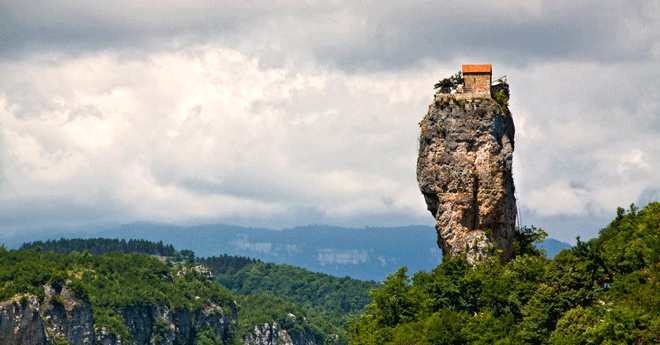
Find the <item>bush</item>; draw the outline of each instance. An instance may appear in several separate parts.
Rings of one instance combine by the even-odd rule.
[[[51,296],[50,303],[54,306],[64,306],[64,301],[61,295],[55,294]]]
[[[493,93],[492,97],[500,107],[500,109],[504,114],[504,109],[509,106],[508,105],[508,98],[502,91]]]
[[[463,84],[464,83],[464,79],[461,70],[454,75],[448,78],[444,78],[434,85],[434,89],[437,89],[457,87],[459,84]]]

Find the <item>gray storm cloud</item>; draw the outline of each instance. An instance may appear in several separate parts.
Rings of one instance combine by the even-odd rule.
[[[422,59],[453,59],[479,55],[523,65],[538,60],[576,59],[604,62],[658,57],[660,53],[660,5],[655,1],[542,1],[534,0],[502,1],[360,1],[261,1],[239,2],[202,1],[188,2],[166,1],[70,1],[45,2],[38,0],[8,0],[0,9],[6,18],[0,25],[5,37],[4,56],[21,56],[35,50],[64,48],[71,53],[110,49],[146,50],[144,54],[161,49],[215,42],[250,55],[262,55],[263,61],[283,61],[281,54],[309,56],[341,68],[356,69],[384,69],[413,65]]]

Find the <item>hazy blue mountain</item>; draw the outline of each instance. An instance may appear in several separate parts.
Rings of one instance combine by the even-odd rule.
[[[538,248],[546,250],[546,255],[550,258],[552,258],[558,253],[562,250],[571,248],[572,246],[567,243],[559,241],[555,239],[548,238],[541,243],[537,245]]]
[[[134,239],[142,239],[174,245],[177,250],[186,249],[193,250],[198,258],[224,254],[254,257],[266,262],[284,263],[341,277],[348,276],[359,279],[382,281],[385,276],[406,265],[411,273],[421,270],[430,271],[440,263],[442,255],[436,244],[436,234],[434,228],[429,226],[346,228],[321,225],[312,225],[281,230],[274,230],[263,228],[248,228],[223,224],[215,224],[183,227],[170,225],[147,223],[135,223],[118,226],[98,228],[66,233],[62,231],[55,236],[51,230],[48,236],[25,235],[8,238],[3,242],[10,248],[15,248],[24,242],[61,238],[91,238],[96,237]],[[546,249],[550,257],[561,249],[570,247],[569,244],[549,239],[539,247]]]

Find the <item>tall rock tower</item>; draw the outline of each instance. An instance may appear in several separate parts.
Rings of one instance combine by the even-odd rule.
[[[507,105],[509,92],[507,83],[501,83],[486,92],[460,93],[449,94],[438,92],[425,117],[420,123],[421,130],[417,166],[417,179],[428,209],[436,219],[436,229],[438,236],[438,244],[445,256],[454,257],[463,254],[470,263],[480,262],[485,257],[498,253],[502,264],[511,260],[516,216],[517,212],[512,174],[512,163],[515,131],[512,117]]]

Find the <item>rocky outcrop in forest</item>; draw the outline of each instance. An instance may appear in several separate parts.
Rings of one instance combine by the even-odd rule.
[[[504,264],[511,259],[516,216],[517,212],[512,174],[512,163],[515,131],[512,117],[507,105],[508,97],[508,85],[502,84],[491,97],[481,95],[437,93],[425,117],[420,123],[419,154],[417,164],[417,179],[428,209],[435,218],[439,246],[445,256],[453,257],[463,255],[472,263],[499,252],[500,259]]]
[[[88,300],[75,297],[65,285],[58,293],[53,286],[45,286],[46,302],[40,303],[35,295],[19,296],[15,299],[0,303],[0,344],[54,345],[64,343],[75,345],[91,345],[95,344],[110,345],[137,344],[182,345],[194,345],[202,332],[210,332],[206,338],[226,341],[234,337],[236,328],[236,307],[231,307],[227,315],[219,305],[191,311],[186,308],[170,308],[166,306],[137,305],[117,308],[117,313],[122,316],[130,334],[130,340],[124,339],[104,327],[95,331],[91,304]],[[274,322],[255,326],[253,330],[243,338],[243,343],[249,345],[318,345],[324,342],[315,335],[304,331],[290,333]],[[296,316],[290,315],[295,321]]]
[[[0,344],[24,344],[45,345],[49,344],[46,335],[44,325],[41,318],[40,308],[40,304],[35,296],[26,296],[18,300],[0,302]]]
[[[322,339],[317,339],[313,334],[309,334],[305,332],[299,332],[291,334],[285,330],[279,327],[277,323],[273,322],[274,323],[265,323],[262,325],[256,325],[252,331],[242,339],[245,345],[319,345],[323,344]]]
[[[73,250],[69,253],[46,251],[42,248],[9,250],[0,245],[0,345],[129,345],[188,345],[211,344],[274,344],[309,345],[346,343],[343,330],[339,325],[345,321],[336,313],[356,311],[364,305],[367,292],[376,283],[350,284],[349,292],[332,292],[348,280],[320,275],[311,276],[284,266],[279,273],[277,265],[260,263],[246,258],[217,258],[207,261],[211,268],[194,261],[192,253],[183,261],[171,260],[175,258],[113,251],[97,255]],[[307,317],[307,308],[271,295],[267,291],[251,289],[264,287],[259,277],[266,277],[273,290],[281,294],[306,294],[302,301],[332,298],[319,306],[328,317],[321,324]],[[235,265],[246,269],[250,266],[248,280],[257,285],[237,283],[247,289],[240,292],[243,296],[232,295],[214,275],[223,275],[222,269]],[[291,280],[296,281],[295,293],[282,288],[281,284],[291,287]],[[315,280],[313,288],[304,286],[309,279]],[[231,279],[224,284],[236,287]],[[108,243],[90,238],[92,243]],[[242,304],[239,315],[237,300]],[[75,240],[77,245],[85,244]]]
[[[66,286],[62,287],[45,286],[45,302],[40,303],[36,296],[32,295],[17,296],[11,300],[0,303],[0,344],[60,344],[62,340],[66,340],[68,344],[94,345],[94,326],[91,305],[87,299],[76,298]]]
[[[72,345],[121,345],[126,344],[193,345],[203,332],[208,338],[226,341],[232,339],[237,328],[236,306],[234,304],[224,307],[214,305],[192,310],[185,308],[174,308],[164,305],[138,305],[115,308],[116,313],[122,317],[130,335],[124,338],[104,327],[95,330],[92,307],[88,299],[78,297],[65,285],[61,287],[44,286],[45,295],[44,302],[40,303],[35,295],[25,295],[0,303],[0,344],[8,344],[55,345],[65,343]]]
[[[236,327],[236,306],[229,307],[229,313],[225,314],[220,306],[212,306],[202,309],[191,311],[186,308],[172,308],[165,306],[137,305],[139,306],[130,306],[118,309],[118,314],[122,316],[131,334],[131,341],[137,344],[193,345],[201,332],[209,332],[208,338],[216,338],[224,341],[233,338]],[[105,345],[115,345],[126,344],[114,334],[101,330],[97,338],[99,343]]]

